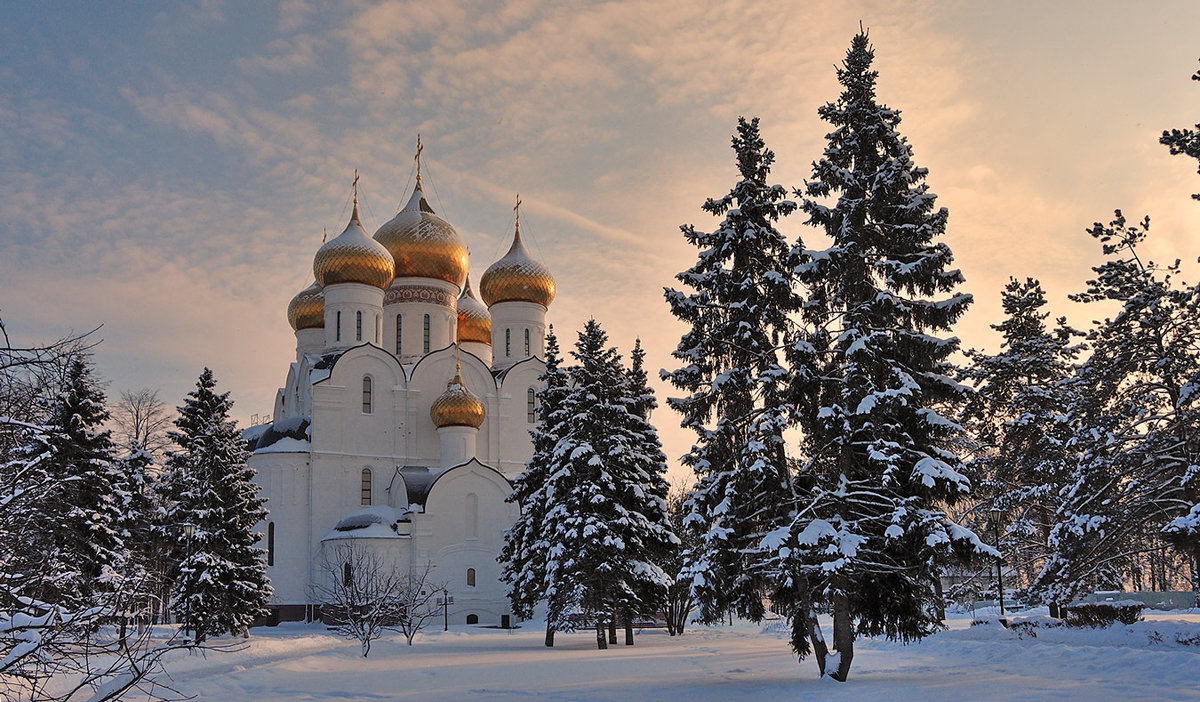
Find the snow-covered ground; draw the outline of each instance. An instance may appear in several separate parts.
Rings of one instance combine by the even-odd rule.
[[[694,627],[675,639],[662,630],[639,631],[634,647],[619,645],[598,652],[592,633],[559,634],[553,649],[543,647],[543,632],[536,626],[513,631],[460,627],[422,633],[411,648],[399,637],[388,637],[372,646],[370,658],[361,658],[357,643],[336,637],[320,626],[292,624],[256,629],[242,652],[203,656],[181,654],[168,665],[176,687],[203,700],[281,700],[496,699],[541,698],[557,700],[687,700],[781,699],[918,701],[955,700],[1200,700],[1200,613],[1148,613],[1144,623],[1100,631],[1055,629],[1024,638],[995,624],[971,627],[971,614],[952,618],[949,630],[909,646],[872,639],[859,640],[849,684],[817,679],[813,661],[795,662],[780,626],[740,624],[730,627]],[[1196,638],[1192,646],[1179,645],[1175,636]]]

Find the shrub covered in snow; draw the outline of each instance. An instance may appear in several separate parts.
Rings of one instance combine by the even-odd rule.
[[[1143,603],[1133,600],[1123,600],[1114,602],[1080,603],[1070,605],[1065,608],[1067,625],[1072,627],[1105,628],[1111,626],[1117,622],[1127,625],[1133,624],[1140,620],[1143,607]]]

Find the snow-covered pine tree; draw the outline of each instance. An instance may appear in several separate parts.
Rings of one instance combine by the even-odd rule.
[[[608,648],[604,628],[623,612],[641,613],[650,605],[642,600],[653,596],[656,604],[663,595],[646,593],[649,585],[656,582],[664,591],[668,581],[653,556],[668,547],[673,535],[652,507],[640,512],[645,501],[653,504],[658,488],[650,482],[637,482],[646,469],[644,460],[654,452],[641,445],[646,434],[631,431],[630,397],[627,393],[627,373],[616,350],[607,345],[607,336],[595,319],[589,321],[580,334],[572,355],[579,364],[570,369],[571,386],[563,401],[566,430],[558,442],[547,483],[548,506],[543,531],[549,544],[546,579],[550,623],[557,629],[571,630],[581,618],[595,623],[598,648]]]
[[[1159,142],[1168,147],[1172,155],[1184,155],[1189,156],[1200,161],[1200,122],[1192,129],[1178,129],[1164,130]],[[1193,81],[1200,81],[1200,70],[1191,76]],[[1193,199],[1200,200],[1200,193],[1192,195]]]
[[[545,371],[538,377],[542,384],[537,394],[538,423],[530,433],[533,441],[533,453],[525,471],[513,481],[513,491],[506,500],[521,506],[520,516],[505,535],[505,543],[497,560],[503,564],[502,578],[507,585],[506,593],[515,615],[523,619],[532,618],[534,608],[547,597],[546,575],[549,541],[543,531],[546,513],[553,501],[554,494],[548,491],[552,485],[549,479],[556,457],[555,450],[566,428],[563,406],[569,383],[567,371],[563,366],[558,342],[552,326],[546,338]],[[553,617],[548,617],[546,645],[553,646],[554,632]],[[551,610],[558,610],[557,603],[547,603]]]
[[[1079,456],[1050,537],[1051,554],[1039,578],[1039,588],[1057,601],[1067,601],[1093,587],[1120,585],[1125,569],[1136,567],[1136,557],[1147,541],[1165,537],[1195,564],[1200,547],[1200,391],[1200,288],[1177,281],[1179,261],[1167,267],[1141,261],[1137,249],[1148,234],[1149,219],[1130,225],[1119,210],[1108,226],[1098,223],[1088,232],[1101,242],[1107,260],[1097,268],[1085,291],[1071,298],[1084,303],[1105,302],[1120,305],[1116,314],[1097,323],[1087,336],[1092,353],[1079,370],[1075,382],[1075,403],[1070,410],[1077,437],[1072,447]]]
[[[110,589],[105,571],[120,571],[126,559],[126,548],[120,532],[120,507],[124,499],[117,491],[120,481],[109,431],[101,428],[109,418],[104,395],[94,376],[89,362],[77,356],[68,366],[62,388],[50,403],[45,436],[49,446],[49,456],[42,469],[61,485],[55,499],[45,503],[44,528],[40,544],[33,552],[44,558],[56,575],[45,580],[37,598],[71,609],[80,608],[90,603],[98,591]]]
[[[196,643],[225,632],[233,634],[245,631],[257,617],[264,615],[272,591],[267,577],[264,551],[254,545],[261,537],[252,529],[266,514],[246,462],[247,455],[234,422],[228,417],[232,404],[227,392],[218,394],[212,372],[206,367],[179,412],[171,438],[178,448],[170,453],[167,463],[173,501],[167,522],[175,527],[176,546],[185,555],[179,566],[174,591],[174,607],[186,629],[195,632]],[[188,539],[185,526],[193,530]]]
[[[628,440],[625,448],[610,449],[610,455],[621,465],[623,476],[619,483],[622,490],[621,501],[626,513],[624,521],[627,532],[623,539],[627,546],[632,567],[629,584],[633,592],[622,613],[626,636],[625,645],[633,645],[632,620],[637,617],[652,617],[665,609],[668,591],[674,580],[662,567],[680,548],[680,539],[673,533],[667,502],[669,487],[665,477],[666,459],[656,429],[649,421],[651,412],[657,407],[657,399],[648,384],[648,377],[644,367],[645,352],[638,338],[631,353],[631,364],[626,373],[624,386]]]
[[[1059,318],[1053,328],[1047,327],[1046,296],[1038,280],[1018,281],[1013,277],[1000,295],[1006,320],[992,327],[1002,335],[1001,350],[993,355],[970,349],[963,377],[977,389],[964,408],[963,417],[976,444],[969,472],[978,481],[977,492],[987,496],[980,509],[1002,509],[1008,525],[1000,547],[1009,563],[1030,583],[1041,570],[1063,487],[1067,484],[1076,459],[1068,446],[1075,433],[1066,411],[1073,403],[1071,380],[1082,345],[1073,340],[1082,334],[1067,325],[1065,318]]]
[[[787,242],[775,225],[797,208],[782,186],[768,183],[774,156],[761,138],[758,119],[740,118],[732,141],[740,178],[727,195],[706,201],[702,210],[725,219],[712,233],[687,225],[681,228],[686,240],[700,250],[696,264],[675,277],[690,290],[664,290],[673,314],[689,327],[673,354],[683,365],[662,375],[686,395],[666,402],[683,416],[682,425],[698,434],[696,443],[682,459],[698,478],[687,501],[687,524],[700,532],[696,546],[687,550],[681,578],[691,582],[702,621],[719,622],[730,610],[757,622],[763,617],[768,577],[762,567],[761,540],[794,512],[794,498],[782,434],[789,424],[788,375],[782,357],[790,326],[789,315],[798,309]]]
[[[827,147],[803,193],[808,223],[822,229],[832,242],[826,250],[800,251],[796,273],[808,296],[803,313],[805,331],[795,346],[797,358],[820,362],[819,375],[797,378],[809,409],[801,414],[805,462],[797,485],[811,490],[789,532],[769,538],[782,562],[803,562],[815,589],[832,607],[834,620],[830,676],[844,682],[850,669],[855,634],[880,635],[905,641],[921,638],[937,629],[936,583],[953,545],[973,552],[996,553],[968,530],[952,522],[942,509],[969,491],[960,460],[949,448],[962,429],[938,410],[961,400],[967,390],[951,379],[954,373],[949,359],[959,340],[946,334],[971,301],[970,295],[952,292],[963,280],[947,245],[936,241],[945,232],[947,210],[935,208],[935,196],[924,182],[928,171],[914,164],[909,144],[898,132],[900,113],[876,103],[876,73],[871,67],[874,56],[866,31],[858,33],[836,75],[844,90],[837,101],[819,108],[820,117],[832,125]]]

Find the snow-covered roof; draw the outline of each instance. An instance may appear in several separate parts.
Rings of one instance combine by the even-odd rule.
[[[257,439],[255,453],[288,452],[307,452],[311,449],[310,420],[306,417],[285,418],[266,426]]]
[[[397,532],[395,524],[406,516],[408,510],[399,510],[383,505],[364,507],[348,514],[338,521],[333,530],[322,539],[322,541],[353,538],[402,538]]]

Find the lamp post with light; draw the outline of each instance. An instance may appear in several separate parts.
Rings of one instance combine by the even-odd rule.
[[[1001,618],[1005,616],[1004,597],[1004,592],[1002,576],[1002,556],[999,551],[1001,538],[1000,527],[1000,518],[1003,511],[994,506],[990,511],[993,523],[997,553],[996,563],[997,567],[997,576],[998,598]]]
[[[195,525],[188,523],[182,526],[184,536],[186,543],[186,552],[185,563],[189,560],[192,553],[192,540],[194,535]],[[186,603],[184,603],[184,619],[183,624],[185,637],[190,633],[190,622],[189,609]]]

